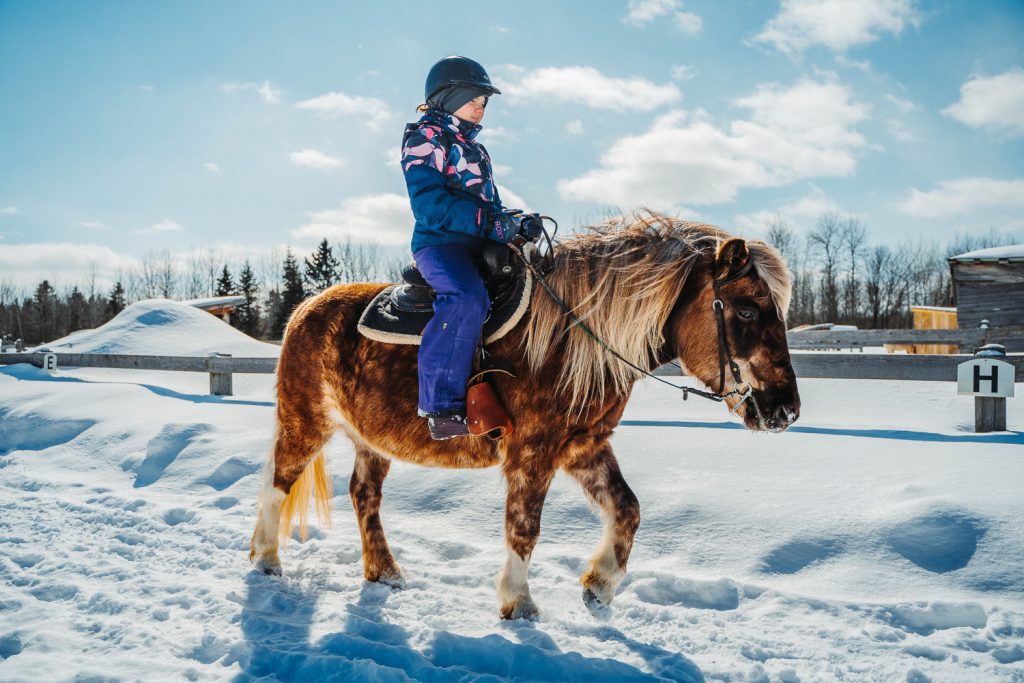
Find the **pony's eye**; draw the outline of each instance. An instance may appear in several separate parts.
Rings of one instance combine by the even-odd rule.
[[[757,310],[752,308],[745,307],[737,309],[737,314],[742,320],[747,321],[754,321],[758,318]]]

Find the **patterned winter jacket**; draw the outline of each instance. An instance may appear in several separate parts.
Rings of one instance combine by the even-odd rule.
[[[500,220],[503,209],[493,178],[490,158],[485,148],[474,139],[482,127],[441,111],[432,109],[425,112],[418,122],[407,124],[403,140],[401,161],[415,219],[412,249],[414,253],[423,247],[446,244],[462,244],[478,252],[488,239],[506,243],[514,236],[508,228],[508,221]]]

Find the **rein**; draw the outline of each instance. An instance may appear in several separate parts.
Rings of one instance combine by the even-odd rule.
[[[721,286],[740,279],[748,274],[754,264],[750,260],[735,274],[727,278],[713,280],[715,296],[712,306],[715,313],[718,337],[720,373],[719,392],[725,389],[725,369],[727,364],[734,379],[736,388],[726,393],[708,392],[698,389],[675,384],[655,375],[625,358],[587,327],[558,296],[546,281],[545,274],[540,273],[519,249],[510,244],[511,249],[540,283],[549,296],[571,321],[614,357],[640,373],[657,381],[683,392],[683,401],[687,400],[690,393],[712,401],[721,402],[732,396],[739,395],[741,399],[730,411],[734,416],[742,404],[753,397],[752,385],[742,382],[740,370],[732,357],[727,340],[724,317],[724,306],[720,292]],[[755,398],[752,400],[759,423],[763,425],[763,418]],[[554,265],[553,254],[548,261],[552,269]],[[552,250],[550,239],[548,239],[549,249],[545,259]],[[678,363],[670,362],[677,367],[682,368]]]

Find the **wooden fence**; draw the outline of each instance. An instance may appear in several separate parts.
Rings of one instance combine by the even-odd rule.
[[[799,378],[873,379],[926,381],[955,381],[957,365],[973,357],[968,354],[933,355],[805,352],[801,349],[854,349],[891,343],[948,343],[972,350],[996,336],[1003,342],[1005,331],[969,330],[852,330],[848,331],[812,331],[790,332],[788,336],[794,370]],[[38,352],[34,353],[0,353],[0,366],[26,362],[43,368],[47,354],[55,358],[57,367],[89,367],[196,372],[208,373],[210,377],[210,393],[214,395],[233,395],[232,377],[234,373],[272,374],[276,372],[277,359],[272,357],[233,357],[228,354],[204,356],[158,356],[111,354],[51,353]],[[1010,355],[1003,359],[1019,369],[1024,368],[1024,355]],[[679,374],[678,369],[665,365],[657,374]]]
[[[833,349],[862,349],[869,346],[882,346],[886,344],[946,344],[958,346],[961,353],[971,353],[977,348],[987,343],[997,342],[1006,346],[1009,351],[1024,350],[1024,327],[993,329],[926,329],[822,330],[791,331],[786,335],[790,350]]]
[[[220,354],[200,357],[190,356],[170,356],[110,354],[54,353],[26,353],[0,354],[0,365],[30,363],[38,367],[44,367],[46,355],[55,356],[57,368],[68,367],[91,367],[125,369],[198,372],[210,373],[210,393],[214,395],[233,395],[233,373],[275,374],[277,365],[277,357],[234,357],[229,354]]]

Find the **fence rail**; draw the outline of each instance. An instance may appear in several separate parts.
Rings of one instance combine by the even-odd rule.
[[[1024,347],[1024,327],[1005,327],[996,329],[943,329],[923,330],[901,329],[835,330],[817,330],[791,331],[786,334],[790,349],[862,348],[866,346],[881,346],[885,344],[948,344],[958,346],[961,352],[972,352],[975,348],[994,341],[1003,344],[1012,351]]]
[[[791,355],[794,369],[799,378],[873,379],[921,381],[956,381],[956,366],[974,356],[964,354],[932,355],[827,353],[797,352]],[[234,357],[224,354],[199,357],[108,354],[54,353],[58,367],[91,367],[148,370],[201,372],[210,374],[210,393],[214,395],[232,395],[232,373],[272,374],[276,372],[277,359],[272,357]],[[0,365],[29,363],[43,368],[46,353],[0,353]],[[1014,365],[1019,373],[1024,366],[1024,355],[1009,355],[1002,359]],[[666,375],[679,374],[679,370],[671,366],[663,366],[656,373]]]

